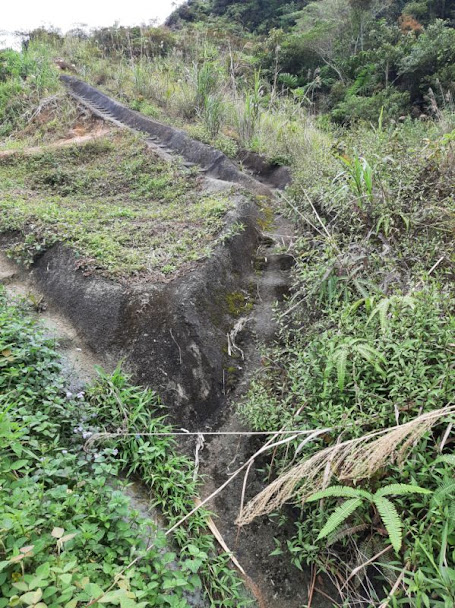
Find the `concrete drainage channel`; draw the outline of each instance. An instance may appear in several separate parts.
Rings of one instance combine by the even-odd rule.
[[[181,155],[183,164],[200,166],[205,175],[207,188],[229,190],[237,205],[226,217],[227,235],[233,226],[243,225],[243,230],[230,236],[217,246],[211,257],[187,274],[165,283],[145,283],[128,287],[100,277],[86,276],[77,268],[75,255],[63,245],[54,246],[37,259],[28,275],[14,279],[15,271],[9,269],[11,282],[30,282],[49,303],[75,340],[84,345],[76,347],[90,354],[89,366],[96,360],[108,369],[122,358],[136,383],[153,387],[169,407],[173,420],[191,430],[245,431],[237,419],[232,405],[247,387],[250,374],[260,363],[258,343],[273,340],[276,330],[272,307],[289,291],[292,256],[288,253],[294,237],[293,226],[279,215],[270,221],[274,184],[284,185],[290,177],[286,171],[275,170],[269,183],[262,183],[244,173],[220,151],[192,139],[182,131],[149,119],[121,105],[94,88],[73,77],[61,76],[69,93],[98,116],[119,126],[144,132],[149,136],[149,143],[166,161]],[[305,600],[306,576],[269,555],[274,546],[271,524],[262,522],[237,536],[234,522],[241,495],[241,478],[228,490],[229,500],[221,496],[215,504],[219,529],[249,576],[260,590],[260,605],[270,607],[276,606],[299,607]],[[240,439],[221,435],[208,442],[201,459],[200,472],[207,476],[204,495],[225,481],[230,461],[247,459],[259,447],[245,436]],[[229,298],[244,293],[252,305],[243,319],[238,317]],[[265,212],[252,199],[251,194],[269,198]],[[232,359],[228,335],[233,340],[238,356]],[[143,501],[139,491],[133,500]],[[267,171],[262,171],[263,179],[267,180]],[[192,604],[202,605],[199,599]]]

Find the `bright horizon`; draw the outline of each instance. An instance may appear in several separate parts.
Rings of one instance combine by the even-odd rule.
[[[41,27],[53,27],[65,32],[75,27],[91,28],[112,26],[116,23],[127,26],[154,23],[163,23],[166,18],[183,0],[152,0],[148,2],[141,0],[128,0],[127,2],[118,0],[79,0],[72,2],[66,2],[55,0],[24,0],[15,4],[9,3],[8,8],[3,10],[0,22],[0,43],[13,38],[13,34],[18,31],[26,31]]]

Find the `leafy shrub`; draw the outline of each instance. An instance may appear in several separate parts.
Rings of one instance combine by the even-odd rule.
[[[392,119],[396,119],[401,115],[406,114],[409,101],[409,96],[406,92],[402,92],[390,90],[386,90],[375,94],[370,97],[361,96],[355,94],[346,96],[345,100],[341,102],[332,110],[331,115],[336,122],[343,123],[349,123],[361,120],[368,121],[372,123],[377,123],[382,110],[385,118]]]

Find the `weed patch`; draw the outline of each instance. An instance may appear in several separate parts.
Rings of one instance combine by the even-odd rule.
[[[77,395],[72,395],[65,388],[53,342],[45,338],[22,306],[10,304],[0,292],[0,454],[0,481],[2,489],[0,500],[0,607],[38,605],[49,608],[65,605],[76,608],[89,602],[114,605],[143,608],[149,605],[186,607],[188,598],[206,589],[209,606],[243,606],[241,583],[228,568],[226,556],[216,554],[212,537],[205,532],[206,512],[201,511],[175,532],[174,540],[179,548],[179,558],[154,522],[144,519],[131,506],[122,490],[125,474],[140,475],[150,491],[152,504],[160,508],[169,526],[177,521],[194,506],[193,498],[197,493],[190,460],[176,453],[174,442],[168,437],[144,437],[139,433],[172,430],[164,421],[162,407],[156,393],[131,386],[118,370],[112,377],[101,374],[98,382]],[[131,432],[133,436],[119,442],[111,440],[95,444],[94,450],[84,451],[83,444],[96,432],[118,429]],[[136,558],[141,558],[131,567],[126,567]]]
[[[231,205],[226,195],[203,194],[201,181],[195,172],[185,172],[177,165],[161,161],[137,138],[127,134],[117,134],[113,138],[89,142],[83,145],[51,150],[38,154],[0,159],[1,196],[0,209],[0,228],[2,232],[19,231],[23,236],[11,250],[10,255],[19,261],[32,262],[35,255],[57,242],[62,242],[72,248],[80,258],[81,265],[89,271],[96,269],[109,276],[168,276],[210,254],[215,238],[222,228],[224,215]]]
[[[410,424],[421,415],[454,404],[453,338],[455,325],[452,277],[453,244],[449,235],[453,226],[453,198],[428,184],[454,181],[446,161],[453,153],[439,125],[407,125],[386,132],[358,127],[328,149],[318,150],[321,163],[303,161],[288,195],[302,234],[295,247],[294,290],[281,316],[280,343],[264,352],[263,373],[259,373],[239,411],[253,429],[274,431],[284,426],[315,431],[311,439],[296,440],[275,454],[266,471],[272,485],[257,496],[244,513],[266,513],[288,499],[300,510],[294,522],[296,531],[286,547],[277,546],[276,555],[286,552],[297,567],[314,565],[327,574],[346,604],[370,605],[382,601],[393,587],[393,605],[448,605],[453,601],[452,544],[455,520],[449,512],[452,488],[444,495],[443,486],[452,487],[453,467],[450,463],[453,415],[449,413],[407,448],[413,447],[405,459],[400,459],[402,444],[370,474],[338,476],[337,461],[343,447],[384,429]],[[319,471],[323,489],[311,498],[319,460],[328,451]],[[424,153],[412,144],[425,132],[430,139]],[[400,576],[406,578],[407,593],[394,586]],[[436,154],[440,162],[436,170],[430,159]],[[371,461],[379,457],[371,445]],[[439,457],[447,449],[447,459]],[[355,469],[355,456],[350,465]]]

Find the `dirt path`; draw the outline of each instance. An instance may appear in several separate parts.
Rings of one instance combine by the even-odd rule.
[[[306,604],[310,582],[310,572],[299,570],[286,559],[269,555],[276,549],[275,538],[283,544],[296,532],[288,525],[279,528],[276,519],[259,518],[249,526],[238,528],[235,524],[241,502],[244,478],[242,473],[214,499],[213,504],[209,506],[216,515],[215,521],[227,544],[259,591],[256,595],[260,608],[301,608]],[[250,332],[239,339],[239,345],[245,353],[245,372],[220,420],[214,421],[212,428],[220,432],[234,432],[247,433],[248,429],[239,419],[236,413],[236,405],[248,389],[251,378],[260,365],[262,344],[269,343],[275,339],[277,328],[274,311],[277,304],[288,293],[290,284],[290,269],[293,264],[293,259],[289,252],[294,238],[294,226],[285,218],[277,214],[271,228],[263,234],[257,254],[257,267],[261,269],[256,277],[257,289],[256,303],[246,324]],[[258,450],[267,440],[263,437],[220,435],[208,441],[201,455],[200,471],[205,480],[203,491],[204,496],[211,494],[218,487]],[[263,488],[263,475],[252,467],[247,481],[246,500],[252,497]],[[312,608],[327,606],[327,602],[314,597]]]

